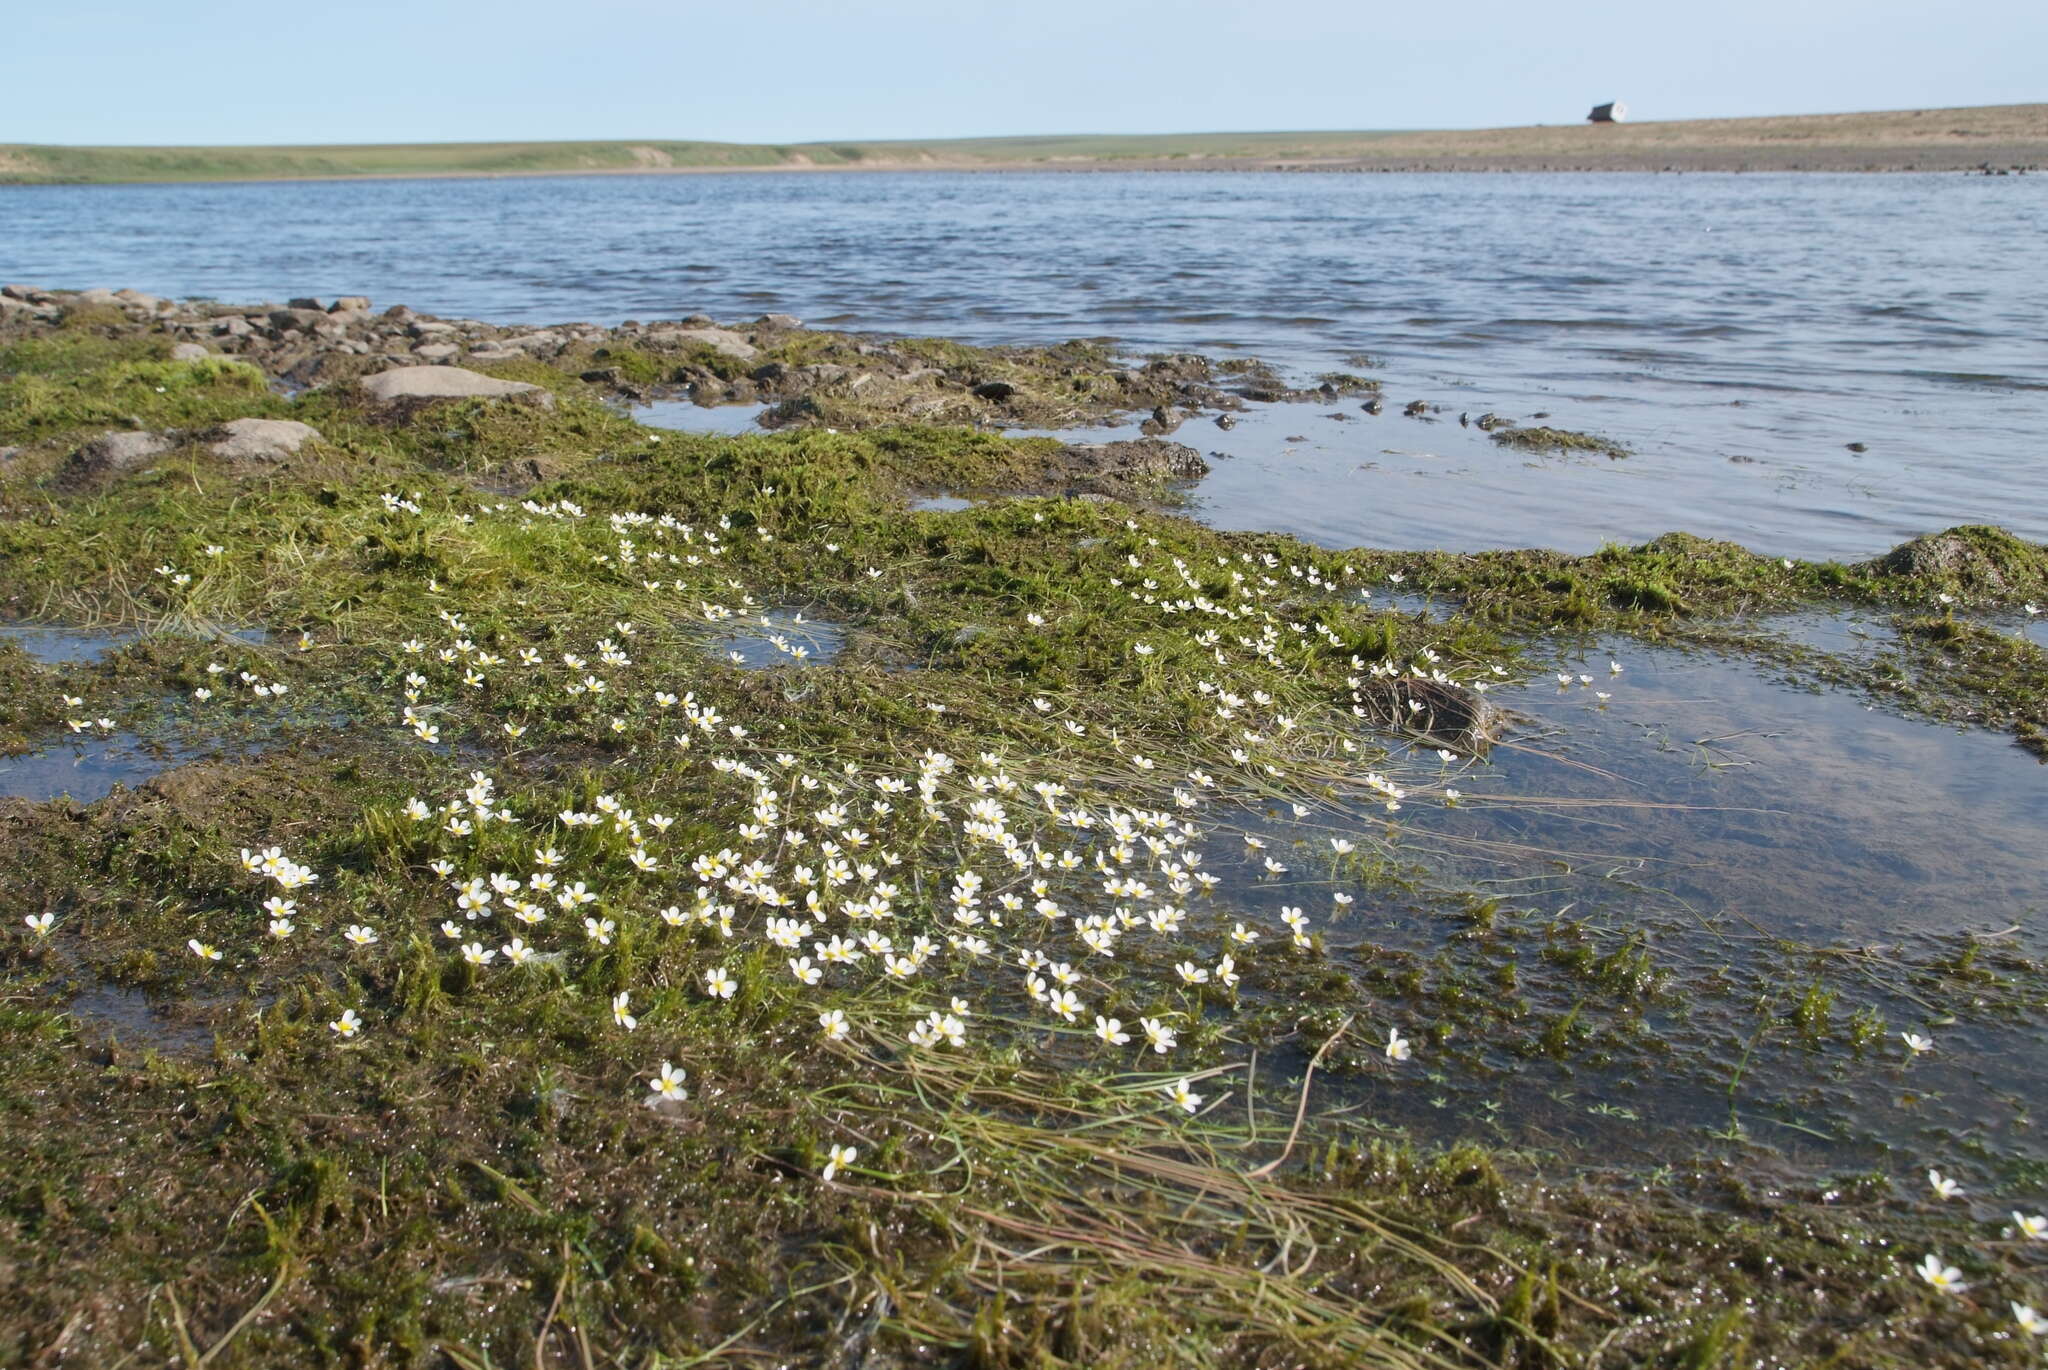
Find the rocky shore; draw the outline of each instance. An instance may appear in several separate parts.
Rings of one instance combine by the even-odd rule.
[[[1368,378],[1335,373],[1309,389],[1291,385],[1264,363],[1180,354],[1127,362],[1096,343],[983,349],[935,339],[882,339],[808,328],[789,314],[725,324],[701,314],[663,321],[521,327],[437,317],[400,305],[378,310],[361,295],[246,305],[172,300],[131,289],[53,290],[11,283],[0,288],[0,330],[70,325],[165,339],[173,362],[233,361],[253,366],[284,393],[353,389],[377,407],[398,407],[444,398],[512,398],[552,406],[549,377],[572,377],[624,405],[679,398],[704,406],[763,405],[762,427],[854,430],[901,424],[1040,430],[1109,423],[1143,414],[1141,438],[1043,449],[1034,487],[1126,495],[1206,474],[1201,451],[1166,438],[1194,418],[1206,416],[1226,426],[1247,403],[1328,402],[1378,389]],[[181,435],[112,433],[71,454],[65,478],[75,480],[148,462],[186,438],[205,442],[218,455],[248,460],[290,456],[312,432],[303,425],[245,418],[242,428]]]

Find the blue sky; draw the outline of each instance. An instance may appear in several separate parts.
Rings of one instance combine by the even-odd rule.
[[[1941,6],[1890,0],[1729,0],[1677,5],[1650,0],[1469,0],[1392,6],[1368,0],[1046,0],[1024,5],[955,0],[718,0],[621,0],[282,4],[243,0],[72,2],[15,6],[5,25],[11,55],[0,99],[0,142],[166,144],[689,137],[749,142],[1035,133],[1483,126],[1577,121],[1594,101],[1620,97],[1643,119],[2025,102],[2048,99],[2048,2],[1987,0]]]

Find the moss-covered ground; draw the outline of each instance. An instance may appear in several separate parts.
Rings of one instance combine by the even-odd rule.
[[[1560,627],[1661,635],[1764,610],[1837,603],[1893,605],[1942,663],[1924,688],[2038,717],[2035,649],[1979,641],[1952,613],[2043,593],[2043,550],[1979,529],[1937,555],[1863,567],[1786,564],[1681,537],[1584,558],[1320,551],[1284,537],[1228,534],[1127,503],[1035,497],[1045,451],[959,428],[690,439],[638,428],[565,373],[532,367],[556,399],[374,410],[346,384],[285,400],[237,365],[169,362],[159,344],[75,326],[0,345],[0,515],[0,607],[8,618],[144,632],[100,662],[48,665],[0,642],[0,731],[16,749],[98,724],[251,751],[177,767],[90,805],[1,799],[0,1361],[26,1365],[638,1366],[1974,1366],[2039,1360],[2008,1301],[2038,1302],[2038,1258],[2024,1233],[1874,1179],[1813,1192],[1686,1179],[1598,1184],[1512,1154],[1413,1147],[1320,1100],[1320,1078],[1422,1071],[1435,1041],[1395,1042],[1413,1009],[1397,976],[1355,976],[1329,956],[1344,910],[1253,928],[1210,888],[1205,852],[1245,804],[1443,803],[1444,773],[1416,770],[1353,707],[1383,681],[1418,698],[1516,673],[1531,636]],[[233,466],[191,439],[146,467],[83,485],[61,477],[69,448],[106,428],[199,430],[235,415],[292,416],[324,434],[287,461]],[[744,670],[714,648],[769,608],[841,625],[839,655]],[[1411,875],[1364,830],[1311,856],[1359,909],[1408,896]],[[1553,958],[1587,983],[1638,984],[1627,947]],[[1447,622],[1375,608],[1389,583],[1456,601]],[[934,488],[1013,494],[952,513],[912,512],[907,497]],[[1961,1293],[1914,1274],[1929,1251],[1960,1267]],[[1301,1063],[1282,1078],[1255,1069],[1259,1050]],[[2033,967],[1999,968],[2026,999]]]

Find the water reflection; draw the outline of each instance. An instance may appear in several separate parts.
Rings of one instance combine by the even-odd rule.
[[[1268,845],[1255,851],[1219,833],[1207,854],[1231,917],[1252,915],[1284,958],[1283,909],[1304,909],[1351,986],[1339,999],[1282,986],[1277,1004],[1304,1015],[1302,1033],[1266,1059],[1277,1087],[1294,1078],[1341,1014],[1356,1013],[1355,1038],[1324,1077],[1325,1102],[1432,1141],[1477,1140],[1552,1153],[1575,1165],[1656,1167],[1717,1153],[1754,1172],[1798,1178],[1866,1167],[1963,1169],[1990,1190],[2048,1161],[2025,1104],[2048,1086],[2048,1036],[2038,971],[2048,874],[2037,852],[2048,823],[2048,786],[2038,765],[2000,738],[1872,712],[1851,695],[1787,690],[1740,661],[1599,642],[1559,663],[1571,677],[1497,692],[1520,723],[1484,763],[1410,754],[1409,772],[1438,771],[1466,797],[1450,808],[1419,783],[1397,814],[1365,799],[1314,806],[1304,819],[1282,803],[1234,817]],[[1422,862],[1418,888],[1364,880],[1332,854],[1328,838],[1370,833]],[[1375,1054],[1389,1026],[1418,1040],[1416,1060],[1395,1071]],[[1897,1033],[1908,1028],[1936,1036],[1938,1057],[1908,1063]],[[1289,870],[1273,875],[1262,862],[1275,853]]]
[[[123,732],[110,735],[79,735],[25,754],[0,758],[0,797],[19,798],[39,803],[65,796],[84,804],[106,797],[117,785],[134,787],[178,763],[180,758],[150,748],[135,734]]]
[[[758,418],[769,406],[765,404],[701,405],[689,399],[666,399],[633,406],[627,411],[629,417],[646,426],[687,433],[728,436],[761,435],[766,431],[759,426]]]
[[[135,639],[136,634],[73,628],[42,624],[0,624],[0,643],[12,643],[36,661],[45,664],[73,664],[97,662]]]
[[[745,631],[735,632],[711,644],[721,658],[743,669],[756,670],[787,666],[821,665],[834,660],[845,647],[848,629],[842,624],[809,618],[796,609],[775,609],[757,616]]]

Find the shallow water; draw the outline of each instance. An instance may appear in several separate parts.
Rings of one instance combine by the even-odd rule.
[[[1852,695],[1789,690],[1742,661],[1599,642],[1559,660],[1573,685],[1544,681],[1494,692],[1519,722],[1485,762],[1443,762],[1419,748],[1400,765],[1427,775],[1447,770],[1465,796],[1457,808],[1417,794],[1399,811],[1398,849],[1428,865],[1432,883],[1475,889],[1499,900],[1499,934],[1474,940],[1456,902],[1362,893],[1352,910],[1332,916],[1328,836],[1379,831],[1378,807],[1321,809],[1302,822],[1271,810],[1248,820],[1292,868],[1275,877],[1223,835],[1210,842],[1209,866],[1225,878],[1226,906],[1254,914],[1276,940],[1282,906],[1304,907],[1341,963],[1370,987],[1356,1032],[1379,1042],[1391,1025],[1418,1037],[1448,1012],[1433,1000],[1389,989],[1383,978],[1414,965],[1428,986],[1462,982],[1477,1001],[1522,1000],[1519,1012],[1462,1024],[1448,1043],[1421,1045],[1409,1066],[1332,1071],[1325,1089],[1383,1123],[1440,1141],[1471,1139],[1547,1151],[1578,1164],[1652,1166],[1705,1148],[1790,1179],[1859,1168],[1938,1165],[1987,1181],[2048,1160],[2024,1103],[2048,1088],[2048,1034],[2035,981],[2016,1005],[1932,969],[1975,936],[1989,961],[2043,955],[2048,868],[2038,857],[2048,825],[2048,771],[2002,737],[1871,712]],[[1560,958],[1585,944],[1601,956],[1637,945],[1661,988],[1639,1001],[1580,975]],[[1837,993],[1829,1031],[1810,1041],[1789,1016],[1816,979]],[[1883,1018],[1883,1035],[1859,1054],[1842,1033],[1859,1008]],[[1553,1056],[1539,1040],[1565,1014],[1578,1014],[1573,1046]],[[1938,1056],[1906,1064],[1899,1031],[1931,1032]],[[1297,1077],[1312,1040],[1271,1063]],[[1518,967],[1507,995],[1490,976],[1505,962]],[[1950,1023],[1947,1005],[1982,1005]]]
[[[146,746],[142,740],[132,733],[120,732],[107,736],[80,734],[21,755],[0,757],[0,797],[24,799],[39,803],[66,796],[80,803],[90,803],[108,795],[118,785],[133,787],[178,764],[178,760]]]
[[[757,616],[711,644],[719,658],[747,670],[794,666],[814,666],[829,663],[844,650],[848,631],[845,626],[831,621],[813,619],[793,609],[779,609]],[[772,640],[779,637],[791,648],[805,652],[801,659]]]
[[[115,633],[40,624],[0,624],[0,643],[11,643],[19,647],[33,659],[44,664],[88,664],[98,661],[136,639],[133,633]]]
[[[210,1050],[214,1039],[213,1029],[197,1023],[181,1020],[152,1002],[141,990],[103,982],[85,989],[70,1002],[66,1009],[87,1031],[105,1036],[131,1049],[145,1049],[178,1054],[194,1054]]]
[[[1439,839],[1451,858],[1477,873],[1496,858],[1512,868],[1526,852],[1553,854],[1605,879],[1623,878],[1658,889],[1704,913],[1740,913],[1777,932],[1866,938],[2008,927],[2048,908],[2048,866],[2039,855],[2048,828],[2048,770],[2002,735],[1890,715],[1847,693],[1788,689],[1739,662],[1615,642],[1563,658],[1560,671],[1594,676],[1592,686],[1539,683],[1493,696],[1526,719],[1461,786],[1468,798],[1458,810],[1418,809],[1408,825]],[[1462,847],[1465,838],[1505,850]],[[1609,675],[1610,658],[1624,664],[1621,676]]]
[[[763,404],[746,404],[707,406],[685,399],[669,399],[631,406],[626,411],[629,417],[644,425],[678,432],[732,436],[765,434],[757,420],[770,406]]]
[[[1291,527],[1328,544],[1458,548],[1545,545],[1576,551],[1680,528],[1783,555],[1856,559],[1953,522],[1999,521],[2032,538],[2048,537],[2048,466],[2037,460],[2048,400],[2048,182],[2032,177],[1797,175],[1571,175],[949,174],[819,176],[784,174],[282,184],[6,188],[0,191],[0,277],[54,285],[120,285],[241,301],[357,292],[447,315],[531,323],[793,313],[820,325],[1009,343],[1111,335],[1133,349],[1255,353],[1301,377],[1339,368],[1383,377],[1392,409],[1416,397],[1449,406],[1448,424],[1389,419],[1335,424],[1302,407],[1242,435],[1244,471],[1212,479],[1210,512],[1228,526]],[[1454,425],[1457,411],[1491,411],[1609,435],[1637,451],[1630,460],[1524,458]]]

